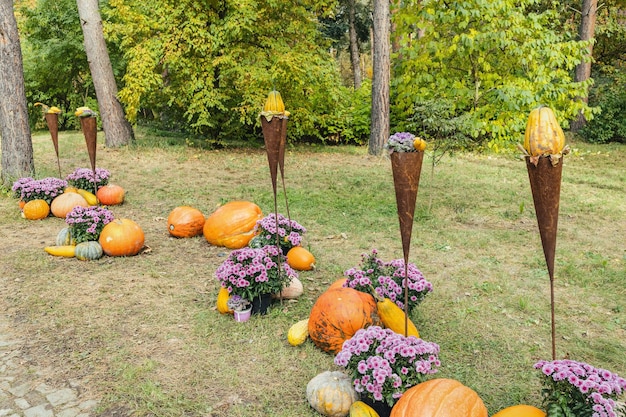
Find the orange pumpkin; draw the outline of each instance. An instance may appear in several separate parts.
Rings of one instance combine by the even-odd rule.
[[[78,206],[85,207],[89,207],[89,205],[83,196],[79,194],[71,192],[67,192],[59,195],[53,199],[50,208],[54,216],[61,218],[65,218],[68,213]]]
[[[45,200],[41,199],[36,199],[28,202],[23,206],[22,213],[23,217],[30,220],[39,220],[48,217],[50,212],[50,208],[48,204]]]
[[[538,408],[528,405],[515,405],[504,409],[492,416],[494,417],[545,417],[546,413]]]
[[[109,256],[134,256],[143,248],[145,239],[144,232],[138,224],[129,219],[116,219],[104,226],[100,235],[99,241],[105,254]]]
[[[343,288],[344,284],[347,280],[347,278],[340,278],[331,284],[327,289],[327,291],[332,289]]]
[[[223,246],[230,249],[239,249],[245,247],[254,236],[254,228],[258,220],[262,219],[262,213],[260,208],[256,204],[246,201],[234,201],[225,204],[220,207],[206,219],[203,229],[204,236],[209,243],[216,246]]]
[[[124,200],[125,196],[125,190],[121,186],[114,184],[108,184],[99,188],[96,194],[98,200],[102,205],[106,205],[108,206],[122,204]]]
[[[390,417],[488,417],[488,412],[482,400],[475,391],[456,380],[442,378],[438,378],[421,383],[408,389],[396,403],[392,409]]]
[[[300,246],[295,246],[288,251],[287,256],[287,261],[288,265],[297,270],[302,271],[307,271],[311,270],[315,268],[315,259],[313,255],[306,249]]]
[[[379,325],[380,323],[377,313],[376,303],[372,295],[349,288],[336,288],[325,292],[320,295],[311,309],[308,326],[310,338],[319,349],[335,354],[340,351],[345,340],[349,339],[360,329],[373,325]]]
[[[197,236],[203,233],[205,218],[201,211],[195,208],[187,206],[180,206],[173,209],[169,215],[167,220],[169,233],[173,236],[184,238]]]

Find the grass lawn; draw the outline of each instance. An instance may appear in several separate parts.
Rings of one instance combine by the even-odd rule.
[[[134,219],[145,231],[147,251],[130,259],[106,257],[92,262],[53,257],[42,251],[66,223],[55,217],[33,222],[21,218],[16,199],[7,191],[0,198],[0,306],[31,342],[29,353],[53,380],[77,380],[101,401],[102,415],[252,417],[316,417],[305,398],[306,382],[324,370],[336,370],[332,356],[317,349],[310,341],[296,348],[287,343],[286,334],[291,324],[307,317],[316,297],[375,247],[385,261],[403,257],[389,158],[368,156],[365,147],[289,146],[285,160],[285,179],[291,217],[307,228],[304,245],[317,257],[317,270],[299,273],[305,292],[298,300],[274,305],[267,316],[255,316],[247,323],[238,323],[214,309],[219,285],[213,273],[230,251],[209,245],[202,236],[188,239],[170,238],[165,222],[170,211],[178,205],[192,205],[208,215],[221,204],[234,200],[252,200],[267,214],[275,209],[266,155],[262,149],[204,150],[185,146],[181,138],[163,137],[139,128],[137,144],[123,149],[106,149],[100,132],[96,166],[112,171],[111,182],[123,186],[127,192],[124,204],[110,208],[116,216]],[[507,406],[522,403],[540,406],[540,378],[532,364],[541,359],[551,359],[549,280],[542,251],[525,163],[514,155],[459,154],[445,158],[431,171],[431,157],[427,152],[420,182],[410,257],[435,288],[411,315],[423,339],[440,344],[442,365],[437,376],[456,379],[476,390],[492,414]],[[555,273],[557,354],[626,375],[626,145],[597,146],[575,143],[564,161]],[[83,137],[79,132],[60,132],[60,163],[64,177],[77,167],[90,167]],[[33,136],[37,177],[58,176],[57,161],[47,131]],[[278,196],[279,212],[284,213],[284,194]]]

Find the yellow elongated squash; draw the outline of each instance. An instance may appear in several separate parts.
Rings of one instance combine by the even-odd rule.
[[[295,346],[300,345],[305,342],[309,334],[308,330],[308,326],[309,318],[297,322],[291,326],[288,332],[287,338],[290,345]]]
[[[222,287],[221,286],[219,293],[218,292],[217,302],[216,304],[218,312],[222,314],[233,314],[233,310],[229,308],[227,303],[230,297],[230,293],[229,292],[226,288]]]
[[[405,319],[406,316],[403,310],[396,304],[388,298],[379,299],[377,301],[378,314],[380,319],[385,327],[390,329],[399,334],[405,335]],[[406,319],[408,321],[407,326],[408,327],[406,336],[414,336],[419,338],[419,333],[416,327],[408,317]]]
[[[51,255],[55,256],[66,257],[75,257],[75,245],[63,245],[61,246],[50,246],[44,247],[44,251]]]
[[[99,202],[96,196],[96,195],[89,191],[82,189],[77,189],[77,193],[81,195],[87,202],[90,206],[93,206],[98,205]]]

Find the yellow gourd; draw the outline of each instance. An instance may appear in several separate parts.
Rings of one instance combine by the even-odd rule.
[[[269,94],[266,100],[263,110],[265,112],[269,112],[284,113],[285,109],[285,105],[279,92],[273,89]]]
[[[51,255],[55,256],[66,257],[75,257],[75,245],[64,245],[62,246],[50,246],[44,247],[44,251]]]
[[[295,346],[300,345],[305,342],[309,335],[308,330],[308,326],[309,318],[297,322],[291,326],[288,332],[287,338],[290,345]]]
[[[82,189],[77,189],[76,192],[82,196],[87,202],[90,206],[93,206],[98,205],[98,200],[96,196],[96,195],[89,191]]]
[[[50,212],[50,208],[48,204],[45,200],[41,199],[36,199],[27,202],[24,206],[22,210],[22,216],[27,219],[32,220],[39,220],[48,217]]]
[[[355,401],[351,406],[349,412],[349,417],[379,417],[379,414],[371,407],[365,403],[361,401]]]
[[[384,326],[401,335],[405,335],[405,319],[406,316],[403,310],[396,304],[388,298],[381,299],[377,298],[378,315]],[[408,317],[406,319],[408,321],[407,326],[408,328],[406,336],[414,336],[419,338],[419,333],[416,327]]]
[[[553,111],[548,107],[540,106],[530,112],[525,133],[524,143],[523,147],[529,155],[534,156],[561,154],[565,146],[565,136],[557,120]]]
[[[227,303],[230,297],[230,293],[229,292],[226,288],[222,287],[221,286],[217,299],[217,310],[222,314],[231,314],[234,312],[228,307]]]

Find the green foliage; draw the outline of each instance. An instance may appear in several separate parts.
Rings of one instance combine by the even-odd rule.
[[[415,104],[422,102],[438,102],[448,109],[452,118],[464,115],[468,118],[459,128],[462,135],[471,137],[497,151],[521,140],[528,114],[532,108],[542,104],[552,107],[563,126],[581,110],[590,119],[591,109],[573,98],[584,95],[591,82],[574,83],[572,79],[573,70],[585,55],[587,43],[568,40],[568,35],[557,32],[552,28],[554,20],[558,17],[555,11],[531,12],[530,7],[537,2],[530,0],[473,0],[455,1],[450,4],[434,0],[425,2],[409,2],[395,14],[396,22],[401,33],[402,48],[395,69],[394,83],[397,111],[404,118],[415,117]],[[423,29],[423,38],[416,37],[417,28]]]
[[[597,115],[590,121],[586,125],[579,133],[586,140],[593,143],[626,142],[626,118],[623,117],[626,112],[626,92],[623,87],[626,83],[626,69],[621,69],[598,79],[597,85],[591,91],[589,99],[591,104],[601,108],[601,113]]]
[[[335,127],[327,120],[336,118],[341,107],[337,104],[350,99],[350,92],[342,88],[334,62],[317,27],[317,16],[324,14],[333,3],[320,6],[320,2],[305,1],[285,7],[284,3],[275,1],[259,2],[253,0],[216,2],[174,1],[138,3],[125,0],[112,0],[105,14],[109,22],[106,31],[112,41],[118,42],[128,63],[119,97],[126,106],[129,119],[136,120],[142,113],[163,121],[178,120],[181,127],[189,127],[193,132],[220,140],[236,136],[258,137],[258,114],[269,91],[273,89],[280,91],[291,114],[289,138],[321,138]]]

